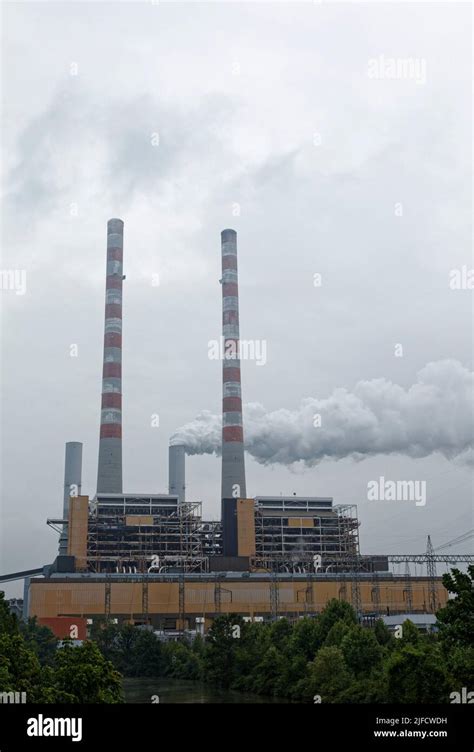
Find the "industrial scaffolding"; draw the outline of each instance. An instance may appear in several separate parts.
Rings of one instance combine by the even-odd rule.
[[[89,570],[95,572],[137,573],[156,572],[208,572],[208,555],[202,529],[201,502],[187,502],[177,503],[177,499],[162,497],[122,497],[115,499],[111,497],[106,500],[99,500],[92,504],[89,518],[87,552]]]
[[[356,505],[342,505],[324,508],[316,511],[310,500],[294,500],[283,500],[279,511],[276,507],[274,513],[268,509],[256,507],[255,514],[255,535],[256,553],[251,562],[253,569],[291,573],[307,573],[330,570],[340,572],[352,571],[354,562],[359,559],[359,545],[357,509]]]
[[[207,557],[220,556],[222,555],[222,523],[219,519],[218,521],[202,521],[199,530],[203,555]]]

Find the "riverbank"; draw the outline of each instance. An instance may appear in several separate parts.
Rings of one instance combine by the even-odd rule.
[[[141,703],[150,704],[158,702],[162,704],[211,704],[215,703],[222,704],[285,704],[288,702],[282,698],[263,696],[251,693],[220,689],[211,686],[200,682],[177,679],[161,678],[134,678],[123,678],[125,702],[133,704]]]

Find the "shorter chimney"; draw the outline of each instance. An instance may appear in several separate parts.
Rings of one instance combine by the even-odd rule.
[[[63,508],[63,520],[68,520],[69,514],[69,501],[71,496],[77,496],[81,495],[82,466],[82,452],[83,444],[79,442],[67,442],[65,446],[65,462],[64,485]],[[67,555],[68,541],[68,524],[63,524],[59,542],[59,555]]]
[[[181,444],[169,445],[169,494],[178,496],[179,503],[183,503],[185,500],[185,446]]]

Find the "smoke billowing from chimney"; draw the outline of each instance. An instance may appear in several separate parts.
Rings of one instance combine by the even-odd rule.
[[[373,455],[399,454],[415,458],[425,457],[437,452],[462,464],[474,463],[473,438],[474,409],[473,403],[474,374],[457,361],[447,360],[429,363],[418,372],[416,382],[406,389],[383,378],[358,382],[352,391],[339,387],[327,398],[310,397],[302,400],[298,408],[267,411],[261,404],[252,403],[245,405],[245,421],[246,429],[245,448],[259,463],[291,465],[300,461],[310,468],[325,458],[338,459],[349,457],[359,460]],[[178,430],[171,439],[184,444],[188,454],[221,453],[221,417],[204,410],[195,419]]]

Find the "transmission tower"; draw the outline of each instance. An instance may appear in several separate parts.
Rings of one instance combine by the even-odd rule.
[[[432,612],[435,613],[437,609],[436,573],[436,565],[434,557],[434,553],[430,535],[428,535],[427,540],[426,557],[427,575],[429,579],[429,607]]]
[[[405,561],[405,591],[407,607],[407,613],[411,613],[413,609],[413,594],[411,576],[409,561]]]
[[[273,570],[271,574],[270,581],[270,599],[271,617],[272,621],[276,621],[278,619],[279,607],[279,588],[277,571]]]

